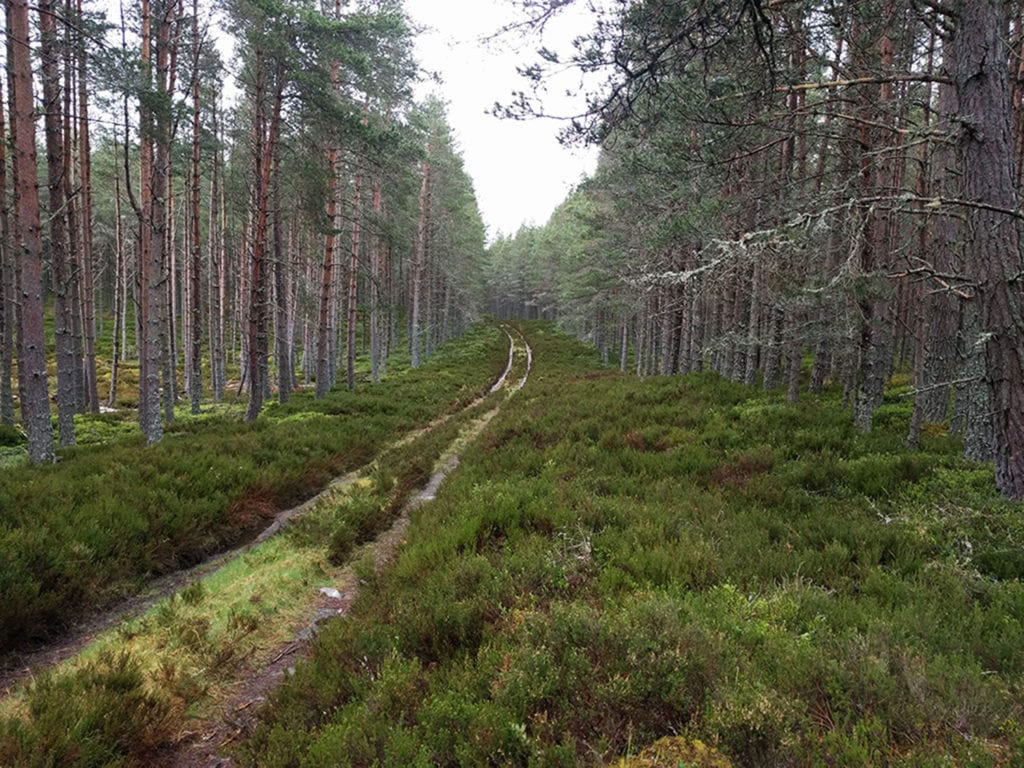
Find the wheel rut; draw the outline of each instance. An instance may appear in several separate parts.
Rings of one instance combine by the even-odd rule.
[[[225,747],[247,734],[255,723],[260,707],[278,684],[308,654],[312,641],[325,621],[347,615],[358,595],[360,583],[354,563],[371,556],[376,570],[387,568],[404,541],[412,510],[433,501],[447,476],[458,467],[460,456],[482,432],[507,401],[526,384],[533,366],[532,350],[518,329],[502,326],[510,342],[506,368],[487,392],[459,411],[444,416],[395,442],[391,447],[403,446],[451,422],[490,398],[497,400],[493,408],[466,424],[438,460],[428,483],[407,498],[391,527],[355,551],[346,566],[332,574],[332,585],[320,589],[318,596],[287,641],[254,655],[237,670],[230,683],[222,687],[211,716],[190,721],[171,746],[150,761],[157,768],[232,766],[234,762],[221,754]],[[192,568],[169,574],[151,582],[145,591],[82,623],[60,640],[34,651],[19,656],[0,670],[0,704],[18,691],[36,670],[53,668],[72,658],[104,634],[141,615],[160,601],[210,576],[281,532],[291,521],[348,490],[375,467],[375,461],[332,481],[323,491],[297,507],[280,512],[264,530],[247,544],[217,555]],[[523,369],[521,377],[512,381],[513,370]]]
[[[226,768],[235,764],[232,758],[223,754],[227,747],[248,735],[256,724],[261,707],[283,678],[294,670],[295,665],[308,657],[312,642],[324,621],[347,616],[359,592],[360,582],[353,565],[347,565],[336,575],[330,588],[320,590],[321,595],[308,614],[308,623],[297,632],[293,639],[276,647],[269,656],[271,661],[245,669],[221,705],[219,716],[194,723],[172,748],[153,762],[154,768]],[[372,554],[375,569],[379,572],[387,567],[404,543],[411,513],[416,509],[434,500],[444,481],[458,466],[461,454],[479,436],[508,399],[526,384],[533,366],[532,350],[522,335],[513,329],[515,335],[505,328],[510,340],[509,364],[487,395],[467,406],[467,410],[504,388],[506,395],[495,407],[468,425],[438,461],[434,472],[425,486],[407,500],[391,527],[351,557],[350,562]],[[516,353],[523,358],[523,375],[516,381],[509,381]]]

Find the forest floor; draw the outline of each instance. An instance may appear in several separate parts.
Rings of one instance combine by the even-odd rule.
[[[415,449],[422,442],[430,452],[432,438],[439,437],[445,443],[434,461],[429,480],[420,488],[406,489],[398,514],[388,528],[352,551],[342,565],[318,561],[322,577],[314,589],[303,579],[302,593],[288,596],[290,607],[279,616],[263,616],[260,621],[277,621],[279,626],[251,646],[226,672],[182,704],[188,711],[174,736],[149,754],[146,762],[159,768],[232,765],[231,758],[221,756],[222,749],[249,732],[265,699],[308,653],[323,621],[347,614],[366,576],[360,568],[383,571],[403,543],[411,511],[432,501],[448,474],[458,466],[460,456],[475,440],[508,399],[525,384],[532,364],[532,351],[519,331],[505,329],[509,341],[507,366],[485,394],[454,413],[444,415],[386,447],[380,455]],[[168,574],[151,582],[145,590],[84,621],[56,641],[16,657],[0,670],[0,706],[8,696],[15,700],[22,683],[66,663],[75,668],[79,656],[90,659],[97,655],[96,648],[115,646],[137,635],[133,624],[145,628],[149,618],[177,604],[195,601],[189,595],[232,591],[236,579],[245,580],[249,572],[244,568],[235,576],[229,572],[244,559],[260,560],[260,548],[306,515],[323,515],[332,507],[346,506],[367,487],[380,464],[379,458],[333,481],[321,492],[300,505],[279,512],[259,535],[244,545],[219,554],[191,568]],[[149,658],[148,665],[175,664],[173,643],[163,648],[169,659]],[[19,703],[6,702],[8,710],[17,711]],[[207,589],[206,583],[223,582]]]
[[[523,323],[498,387],[486,391],[505,363],[504,337],[492,327],[488,374],[444,416],[392,445],[255,546],[109,632],[54,673],[41,673],[17,703],[0,706],[0,764],[24,768],[95,765],[278,768],[283,765],[394,766],[474,765],[738,768],[763,765],[1021,768],[1024,757],[1024,508],[997,496],[991,466],[969,462],[945,424],[928,425],[920,450],[906,448],[910,384],[895,375],[871,433],[856,431],[838,386],[788,403],[786,394],[747,387],[709,372],[641,379],[602,367],[593,350],[544,323]]]
[[[433,501],[442,483],[457,466],[462,452],[472,445],[504,404],[503,399],[499,404],[468,424],[445,450],[427,484],[406,502],[391,527],[353,554],[349,563],[332,575],[330,586],[319,590],[319,597],[309,605],[291,635],[260,656],[260,663],[247,664],[233,675],[233,679],[217,693],[221,700],[208,717],[194,719],[178,742],[153,758],[153,768],[221,768],[235,764],[232,758],[223,754],[223,749],[240,738],[249,736],[257,721],[261,705],[285,677],[294,674],[295,664],[308,656],[310,647],[322,622],[347,615],[357,596],[361,580],[355,563],[370,560],[377,574],[386,568],[404,543],[411,512]],[[489,391],[488,396],[505,390],[509,397],[525,385],[532,366],[532,349],[517,331],[518,341],[510,333],[508,366]],[[262,541],[277,533],[285,523],[304,510],[296,510],[282,515],[258,540]],[[522,356],[522,377],[517,381],[509,381],[517,355]],[[357,472],[342,480],[343,485],[354,482]],[[436,422],[422,431],[429,433],[444,422]],[[482,403],[482,398],[463,409],[468,411]],[[314,505],[315,499],[302,507]]]

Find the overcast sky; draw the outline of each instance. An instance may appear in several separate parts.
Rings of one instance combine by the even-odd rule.
[[[510,0],[405,0],[405,8],[414,21],[425,28],[416,41],[416,53],[424,68],[439,73],[442,83],[422,86],[420,96],[437,91],[448,103],[448,116],[472,180],[491,241],[499,233],[514,234],[521,224],[544,224],[555,207],[565,199],[567,192],[595,167],[596,152],[563,148],[556,139],[561,123],[551,120],[512,121],[499,119],[488,114],[495,101],[508,101],[511,91],[524,88],[515,66],[532,61],[537,44],[517,38],[488,43],[484,41],[511,18]],[[552,33],[567,38],[585,30],[571,28],[585,23],[580,18],[564,20]],[[558,105],[554,100],[544,103],[547,110],[566,114],[579,107],[583,99]]]

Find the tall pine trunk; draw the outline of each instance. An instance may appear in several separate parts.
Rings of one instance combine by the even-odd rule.
[[[202,313],[201,290],[202,256],[200,136],[200,84],[199,69],[201,48],[199,44],[198,0],[193,0],[192,6],[193,66],[192,85],[193,112],[192,117],[191,221],[191,259],[189,296],[190,300],[186,309],[190,319],[190,334],[187,366],[190,404],[193,415],[200,413],[202,394]]]
[[[78,402],[75,381],[76,357],[75,353],[73,312],[74,282],[68,243],[67,212],[64,181],[66,172],[63,135],[60,53],[55,12],[49,0],[41,0],[38,7],[42,66],[42,87],[49,201],[49,247],[54,298],[54,324],[56,343],[58,434],[61,446],[75,445],[74,417]]]
[[[410,305],[409,342],[412,368],[421,365],[421,311],[426,253],[427,245],[429,214],[428,210],[429,178],[429,160],[423,160],[421,166],[421,182],[419,195],[417,227],[413,261],[410,271]],[[428,159],[431,151],[428,145],[427,155]]]
[[[15,414],[12,382],[15,326],[15,285],[14,250],[11,246],[14,241],[9,205],[7,171],[7,141],[0,141],[0,424],[13,425]],[[0,136],[6,136],[5,106],[0,95]]]
[[[7,0],[7,41],[13,162],[18,292],[17,312],[19,389],[22,419],[27,438],[30,461],[37,463],[53,462],[55,456],[49,402],[43,320],[43,271],[40,204],[37,183],[37,163],[34,120],[35,116],[28,3],[24,0]]]
[[[962,126],[958,139],[964,175],[964,196],[968,203],[966,212],[967,248],[966,265],[977,286],[988,387],[993,411],[993,431],[997,489],[1011,499],[1024,499],[1024,299],[1019,279],[1023,271],[1018,197],[1013,181],[1014,158],[1011,131],[1011,106],[1006,53],[1004,3],[999,0],[961,0],[956,4],[959,14],[956,35],[956,63],[954,78],[958,93]]]
[[[266,379],[265,374],[265,363],[267,356],[266,286],[267,282],[266,268],[271,184],[283,103],[284,76],[283,66],[278,60],[273,77],[271,112],[268,119],[257,119],[257,129],[260,133],[256,168],[257,172],[256,209],[253,216],[252,233],[252,256],[250,267],[248,333],[248,369],[250,400],[245,417],[246,421],[254,421],[262,409]],[[262,94],[258,92],[257,99],[262,103]]]

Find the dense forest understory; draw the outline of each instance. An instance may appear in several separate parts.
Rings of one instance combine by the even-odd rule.
[[[1018,506],[1000,499],[991,486],[992,469],[961,458],[959,443],[937,429],[914,452],[903,445],[913,407],[906,382],[888,388],[871,435],[860,434],[850,422],[837,386],[793,406],[782,391],[766,394],[711,373],[640,380],[603,369],[595,353],[540,324],[527,332],[537,360],[531,380],[463,461],[434,503],[415,513],[398,561],[364,587],[349,617],[326,626],[311,662],[299,668],[261,715],[262,725],[237,756],[243,766],[620,765],[731,765],[1017,765],[1024,757],[1023,522]],[[643,749],[665,737],[662,762],[638,760]]]
[[[506,364],[505,339],[493,325],[437,356],[423,381],[479,374],[447,418],[387,451],[369,473],[212,578],[195,584],[119,629],[67,667],[43,673],[5,706],[0,724],[0,763],[19,766],[155,765],[184,747],[210,718],[234,724],[220,747],[245,766],[672,765],[1014,766],[1024,759],[1024,522],[1019,507],[994,491],[991,466],[963,459],[960,443],[944,430],[928,429],[915,451],[903,444],[913,408],[909,381],[891,381],[870,435],[852,425],[838,385],[791,405],[782,389],[768,393],[706,373],[642,379],[608,370],[595,350],[541,322],[522,327],[533,353],[533,373],[514,397],[486,392]],[[322,624],[305,661],[297,663],[268,701],[230,699],[232,677],[289,651],[295,626],[320,586],[343,586],[344,615]],[[408,495],[453,444],[462,460],[432,501],[413,509],[386,568],[362,545],[391,524],[396,488]],[[281,421],[305,424],[327,417],[311,396]],[[478,437],[458,437],[500,402],[505,403]],[[507,378],[525,381],[527,361],[520,347]],[[351,419],[355,395],[340,392],[338,419]]]

